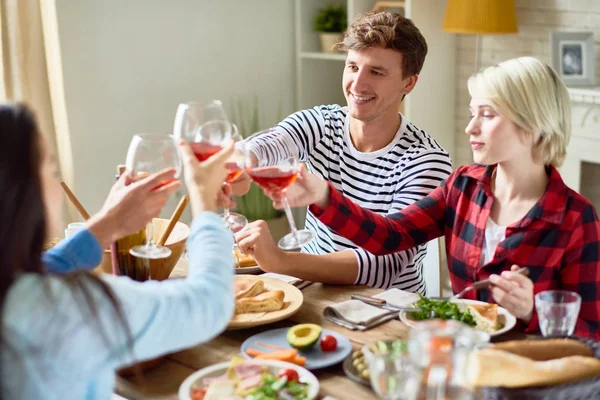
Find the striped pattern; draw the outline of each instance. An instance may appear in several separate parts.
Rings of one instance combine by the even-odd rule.
[[[301,111],[291,115],[275,127],[275,131],[255,139],[248,143],[250,149],[262,160],[271,165],[285,158],[293,148],[298,148],[300,156],[312,172],[331,182],[333,186],[362,207],[383,215],[394,213],[425,196],[451,174],[451,161],[447,152],[428,134],[402,118],[402,123],[393,141],[386,147],[375,152],[363,153],[356,150],[351,142],[348,129],[349,121],[347,106],[329,105]],[[317,234],[317,239],[303,249],[305,253],[322,254],[350,249],[355,253],[359,264],[359,273],[355,283],[381,288],[397,287],[401,289],[425,293],[426,287],[421,275],[422,261],[425,255],[425,245],[390,255],[376,256],[355,246],[351,241],[337,234],[308,212],[305,225]]]

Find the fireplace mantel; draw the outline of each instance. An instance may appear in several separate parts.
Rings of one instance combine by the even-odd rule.
[[[566,184],[575,190],[579,192],[581,184],[581,174],[582,162],[586,162],[600,164],[600,87],[596,88],[568,88],[572,102],[572,134],[567,151],[567,156],[563,165],[560,169],[561,173]]]
[[[592,88],[568,88],[572,102],[594,105],[600,105],[600,87],[596,87]]]

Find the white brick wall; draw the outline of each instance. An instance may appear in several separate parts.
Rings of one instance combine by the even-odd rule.
[[[517,18],[519,26],[519,33],[514,35],[481,36],[481,62],[480,67],[485,67],[506,59],[523,56],[534,56],[545,62],[550,63],[550,53],[549,36],[551,31],[595,31],[597,61],[596,66],[597,77],[600,78],[600,14],[600,0],[517,0]],[[474,72],[475,50],[475,37],[471,35],[458,35],[457,46],[456,114],[455,137],[454,143],[455,149],[454,168],[472,163],[472,158],[467,136],[464,131],[469,119],[468,105],[470,100],[466,85],[468,77]]]

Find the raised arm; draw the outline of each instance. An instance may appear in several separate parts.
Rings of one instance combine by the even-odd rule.
[[[406,250],[443,235],[444,231],[446,203],[446,185],[444,184],[433,191],[429,195],[399,212],[388,216],[382,216],[374,212],[362,208],[344,196],[328,183],[329,193],[325,208],[321,209],[316,205],[310,206],[310,211],[325,224],[360,247],[376,255],[388,254]]]
[[[65,279],[59,276],[26,274],[14,283],[6,304],[6,329],[15,332],[13,336],[35,349],[42,349],[47,360],[62,360],[65,374],[74,374],[72,378],[87,377],[143,359],[151,358],[209,340],[224,329],[232,315],[234,306],[233,287],[233,265],[231,255],[232,237],[217,214],[206,212],[194,221],[188,244],[190,251],[190,272],[186,279],[160,282],[152,281],[141,283],[133,281],[126,277],[104,276],[103,280],[113,294],[131,333],[133,353],[129,351],[128,337],[110,298],[96,280],[84,277]]]

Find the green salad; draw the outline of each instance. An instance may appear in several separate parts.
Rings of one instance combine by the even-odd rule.
[[[476,326],[476,322],[473,316],[468,309],[466,311],[462,312],[456,303],[445,300],[433,300],[422,296],[415,304],[416,311],[411,311],[412,319],[419,320],[438,319],[447,320],[451,319],[459,321],[471,326]]]
[[[301,383],[296,380],[288,380],[287,376],[276,377],[267,373],[263,378],[262,384],[251,391],[245,398],[247,400],[304,400],[308,399],[308,385],[305,383]]]

